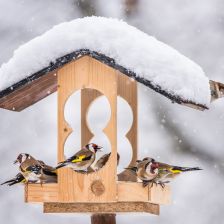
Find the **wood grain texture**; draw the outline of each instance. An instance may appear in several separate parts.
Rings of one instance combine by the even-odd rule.
[[[81,174],[67,168],[63,168],[58,171],[59,201],[64,202],[95,202],[116,201],[116,168],[117,164],[116,161],[117,151],[116,152],[117,141],[117,71],[88,56],[85,56],[75,61],[67,64],[58,71],[58,160],[59,162],[65,159],[64,154],[64,145],[67,138],[72,130],[68,128],[69,126],[64,119],[64,106],[69,96],[76,91],[81,89],[88,88],[97,90],[106,96],[110,104],[111,110],[111,117],[106,127],[103,131],[110,141],[111,145],[112,153],[108,162],[102,169],[97,172],[89,174]],[[91,190],[91,183],[96,180],[101,180],[105,188],[105,192],[101,196],[96,196]],[[70,130],[64,133],[64,128],[68,129]]]
[[[129,164],[129,166],[133,166],[138,156],[138,100],[137,87],[137,83],[135,80],[128,77],[120,72],[118,72],[118,95],[127,101],[132,111],[133,119],[132,125],[126,136],[130,143],[132,147],[132,159]],[[118,175],[118,180],[127,181],[136,181],[137,179],[135,175],[134,175],[130,172],[126,170],[124,171]],[[126,150],[124,149],[119,149],[122,150]]]
[[[26,184],[25,187],[25,202],[57,202],[58,200],[58,188],[57,184],[43,184],[42,186],[39,184]]]
[[[91,224],[116,224],[116,214],[93,214],[91,217]]]
[[[100,203],[60,203],[49,202],[45,203],[44,204],[44,213],[115,213],[136,212],[140,212],[149,213],[157,215],[159,215],[159,205],[146,202],[122,202]]]
[[[140,201],[147,202],[149,198],[149,191],[148,187],[144,188],[143,188],[141,183],[132,182],[128,182],[120,181],[118,183],[118,201]]]
[[[22,110],[39,101],[49,95],[53,93],[57,90],[57,77],[55,72],[51,72],[36,80],[32,82],[31,82],[17,90],[16,90],[10,94],[0,99],[0,108],[2,108],[14,111],[22,111]]]
[[[149,186],[149,196],[148,201],[152,203],[164,205],[167,205],[171,203],[171,190],[169,185],[167,185],[163,188],[159,185],[155,186],[154,184],[154,186],[150,188]]]
[[[129,182],[119,181],[118,183],[117,181],[118,188],[117,186],[118,192],[118,201],[130,201],[134,202],[135,201],[148,202],[158,204],[163,204],[163,205],[171,203],[171,199],[170,186],[166,185],[163,189],[161,186],[157,185],[150,186],[144,187],[143,188],[142,183],[133,182]]]

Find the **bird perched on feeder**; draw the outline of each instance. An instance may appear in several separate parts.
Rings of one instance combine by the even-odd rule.
[[[14,162],[14,164],[19,163],[19,167],[20,171],[24,177],[28,182],[43,183],[56,182],[57,180],[57,174],[54,168],[45,164],[43,161],[37,160],[29,154],[25,153],[21,153]]]
[[[27,181],[23,175],[22,173],[18,173],[15,177],[9,180],[4,182],[5,183],[1,183],[1,185],[8,184],[6,185],[11,186],[15,184],[22,183],[27,183]]]
[[[111,154],[112,153],[107,153],[109,154],[106,154],[99,158],[99,159],[94,166],[94,170],[97,171],[103,167],[107,162],[108,161]],[[120,156],[118,152],[117,155],[117,167],[119,164]]]
[[[181,173],[191,171],[202,170],[201,168],[197,167],[185,167],[175,166],[155,161],[153,158],[147,157],[142,160],[138,160],[136,161],[137,165],[133,167],[126,168],[136,173],[137,177],[142,180],[143,184],[144,187],[148,185],[150,183],[154,184],[152,183],[158,184],[164,187],[166,183],[169,183],[171,179],[172,179]]]
[[[160,185],[164,187],[165,185],[163,184],[168,183],[173,179],[180,174],[184,172],[195,171],[202,170],[201,168],[197,167],[183,167],[171,165],[164,163],[158,162],[154,162],[158,164],[157,166],[158,166],[159,171],[158,175],[155,180],[155,182],[160,184]]]
[[[157,177],[159,172],[158,168],[158,164],[157,163],[156,164],[154,159],[148,157],[141,160],[137,160],[136,162],[136,166],[124,168],[131,171],[135,173],[140,180],[142,180],[143,186],[144,187],[146,187],[149,183],[153,183],[153,180]]]
[[[97,152],[102,149],[102,147],[97,145],[98,144],[91,143],[89,144],[88,144],[79,151],[73,156],[64,161],[60,162],[56,168],[57,169],[64,167],[68,167],[71,168],[76,171],[87,172],[89,167],[92,165],[95,160]]]

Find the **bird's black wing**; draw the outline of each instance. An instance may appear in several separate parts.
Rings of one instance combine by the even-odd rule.
[[[28,167],[27,166],[26,171],[35,173],[36,174],[40,174],[42,167],[43,166],[37,165],[32,165]]]
[[[51,176],[57,176],[57,172],[55,171],[54,171],[47,169],[43,169],[43,173],[46,175]]]

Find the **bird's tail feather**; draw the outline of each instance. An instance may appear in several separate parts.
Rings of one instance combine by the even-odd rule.
[[[194,171],[203,170],[201,168],[197,167],[181,167],[175,166],[171,169],[174,171],[177,170],[178,172],[178,170],[183,172]]]
[[[17,181],[15,180],[13,181],[9,183],[8,182],[8,186],[11,186],[20,182]]]
[[[9,184],[15,181],[15,179],[11,179],[11,180],[6,181],[2,183],[1,184],[1,185],[8,184]]]
[[[55,169],[58,169],[63,167],[66,166],[66,163],[59,163],[58,166],[55,167]]]

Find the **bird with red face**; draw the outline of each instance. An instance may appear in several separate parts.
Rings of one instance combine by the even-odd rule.
[[[165,188],[165,184],[168,183],[175,177],[181,173],[184,172],[200,170],[202,169],[198,167],[185,167],[175,166],[159,162],[152,158],[148,157],[147,157],[142,160],[138,160],[136,161],[136,165],[137,166],[125,168],[135,173],[138,178],[143,181],[143,187],[149,186],[147,185],[151,182],[151,187],[154,183],[160,185]]]
[[[39,183],[43,184],[42,183],[56,182],[57,180],[57,174],[54,168],[50,166],[45,164],[43,161],[39,160],[37,160],[29,154],[27,153],[20,153],[17,158],[14,162],[14,164],[19,164],[19,169],[21,174],[23,175],[27,182]]]
[[[57,169],[64,167],[68,167],[71,168],[76,171],[81,172],[88,172],[88,168],[92,165],[95,160],[96,156],[96,153],[102,149],[102,147],[94,143],[89,143],[79,151],[73,156],[69,158],[64,161],[60,162],[56,168]]]

